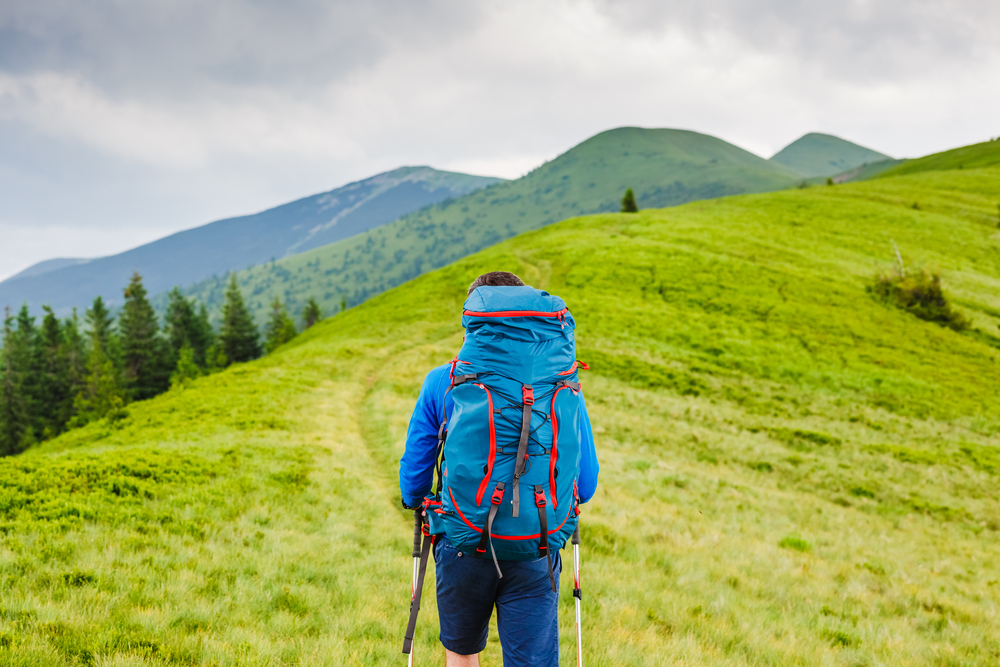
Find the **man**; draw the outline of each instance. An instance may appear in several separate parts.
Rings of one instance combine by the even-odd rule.
[[[485,648],[493,607],[497,609],[499,633],[506,667],[545,667],[558,665],[558,578],[562,565],[558,552],[553,557],[507,560],[472,550],[459,548],[445,535],[440,535],[434,544],[441,643],[446,647],[447,667],[479,667],[478,654]],[[408,509],[416,508],[431,493],[439,439],[439,428],[444,421],[450,429],[455,403],[451,387],[456,364],[450,363],[434,369],[426,376],[409,425],[405,451],[400,464],[400,482],[403,506]],[[577,482],[578,503],[586,503],[596,491],[598,468],[592,433],[579,384],[564,381],[578,395],[580,463]],[[517,276],[508,272],[491,272],[479,276],[468,289],[469,297],[480,287],[526,287]],[[540,501],[536,490],[535,500],[541,509],[547,504],[543,492]],[[491,531],[480,529],[484,542]],[[532,509],[534,504],[529,497],[524,504]],[[532,403],[523,409],[530,416]],[[549,491],[555,505],[555,488]],[[577,364],[573,363],[567,374],[575,371]],[[494,490],[494,503],[500,503]],[[503,484],[498,484],[503,498]]]

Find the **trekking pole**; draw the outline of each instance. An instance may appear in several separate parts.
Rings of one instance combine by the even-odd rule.
[[[582,635],[581,612],[580,560],[579,559],[580,529],[578,524],[572,536],[574,571],[574,586],[573,595],[575,599],[576,627],[577,666],[582,667],[583,663],[582,654]]]
[[[411,583],[411,608],[415,601],[418,579],[418,572],[421,552],[422,520],[420,513],[422,508],[417,508],[414,512],[414,539],[412,555],[413,557],[413,567]],[[413,663],[413,654],[411,645],[408,657],[408,667],[412,667]]]

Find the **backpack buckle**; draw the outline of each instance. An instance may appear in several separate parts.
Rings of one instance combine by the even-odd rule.
[[[546,507],[547,503],[544,495],[544,491],[538,490],[534,491],[536,506],[542,508]]]
[[[534,404],[533,387],[528,385],[522,386],[522,398],[524,404],[530,406]]]
[[[502,502],[504,490],[503,484],[499,483],[495,489],[492,495],[491,500],[492,504],[496,505],[500,505]]]

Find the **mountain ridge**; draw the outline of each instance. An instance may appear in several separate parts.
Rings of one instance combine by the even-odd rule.
[[[255,265],[352,236],[396,219],[401,215],[440,201],[469,192],[502,179],[449,172],[420,166],[398,168],[321,193],[305,197],[252,214],[222,219],[175,233],[121,253],[0,282],[0,304],[16,307],[25,301],[34,311],[45,303],[64,316],[73,307],[85,308],[99,294],[112,306],[122,303],[122,291],[134,269],[143,274],[147,289],[152,293],[168,290],[177,285],[187,285],[202,279]]]
[[[514,235],[578,215],[619,210],[623,192],[631,186],[641,207],[660,207],[742,193],[771,191],[792,187],[800,180],[794,172],[716,137],[687,130],[627,127],[600,132],[518,179],[493,184],[481,190],[413,212],[385,226],[345,240],[237,273],[256,318],[262,323],[273,298],[286,299],[291,312],[299,313],[308,295],[317,299],[326,313],[335,312],[342,298],[352,305],[386,289]],[[215,311],[222,303],[224,279],[220,276],[183,289]]]
[[[0,284],[9,280],[14,280],[39,275],[67,267],[82,264],[92,260],[89,258],[53,258],[38,262],[7,278],[0,282]]]

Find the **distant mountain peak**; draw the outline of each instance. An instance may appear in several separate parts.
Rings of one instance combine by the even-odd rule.
[[[770,158],[770,161],[787,167],[803,178],[831,176],[859,167],[865,164],[891,159],[888,155],[829,134],[810,132],[792,142]]]

